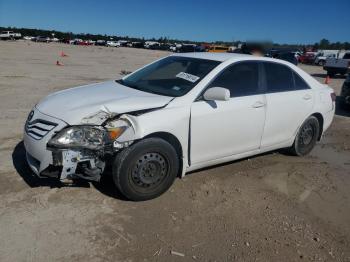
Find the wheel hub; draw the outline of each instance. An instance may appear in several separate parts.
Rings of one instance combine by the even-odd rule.
[[[132,174],[132,178],[134,182],[138,185],[142,187],[148,187],[158,185],[162,180],[165,176],[167,172],[167,164],[163,156],[157,153],[148,153],[141,156],[137,161],[133,169]]]
[[[312,140],[314,135],[314,131],[311,125],[307,125],[304,127],[303,128],[301,132],[301,136],[302,144],[306,145],[310,144]]]

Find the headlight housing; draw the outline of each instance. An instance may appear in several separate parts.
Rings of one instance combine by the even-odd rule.
[[[94,150],[103,148],[106,144],[110,144],[117,139],[128,129],[129,125],[128,121],[117,120],[110,123],[107,127],[97,126],[91,126],[87,125],[75,126],[68,127],[62,130],[48,141],[48,147],[67,148],[83,148],[90,149]]]
[[[90,149],[97,149],[103,147],[105,143],[106,139],[106,131],[104,128],[97,126],[72,126],[62,130],[57,134],[48,142],[48,146],[63,148],[80,148],[82,147]]]

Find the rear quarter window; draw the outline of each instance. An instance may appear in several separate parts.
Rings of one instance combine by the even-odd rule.
[[[301,76],[300,77],[297,73],[293,72],[294,82],[294,90],[301,90],[310,89],[310,87]]]

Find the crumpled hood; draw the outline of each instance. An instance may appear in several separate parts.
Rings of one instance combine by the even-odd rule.
[[[109,116],[135,111],[160,107],[164,106],[171,101],[172,97],[163,96],[144,92],[124,86],[113,81],[106,82],[82,86],[61,91],[51,94],[39,102],[36,107],[40,112],[62,120],[72,125],[87,123],[92,124],[100,124]]]

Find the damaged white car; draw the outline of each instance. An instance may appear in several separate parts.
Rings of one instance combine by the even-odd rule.
[[[332,89],[318,82],[302,70],[288,62],[260,57],[232,54],[189,53],[172,55],[154,62],[119,80],[73,88],[55,93],[48,96],[38,103],[30,113],[25,125],[24,138],[27,160],[32,170],[41,177],[54,177],[61,180],[81,178],[97,182],[105,173],[106,166],[110,163],[114,182],[121,193],[130,200],[145,200],[159,196],[170,187],[177,176],[184,176],[186,172],[217,164],[234,160],[281,148],[286,148],[295,155],[304,155],[309,153],[331,123],[334,115],[335,105],[335,95]]]

